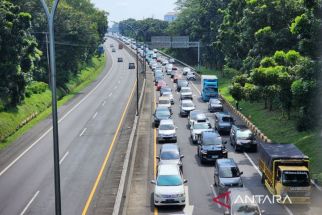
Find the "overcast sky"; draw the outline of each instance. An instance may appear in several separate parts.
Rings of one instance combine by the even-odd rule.
[[[174,11],[175,5],[176,0],[90,0],[96,7],[104,10],[110,13],[109,20],[118,22],[129,18],[140,19],[147,18],[151,17],[163,20],[163,16],[168,12]]]

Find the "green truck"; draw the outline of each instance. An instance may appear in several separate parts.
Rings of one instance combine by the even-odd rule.
[[[266,186],[270,193],[275,196],[280,197],[280,201],[276,201],[283,204],[310,204],[311,188],[309,166],[309,158],[305,155],[293,144],[277,144],[258,143],[259,159],[259,168],[262,174],[262,183]]]

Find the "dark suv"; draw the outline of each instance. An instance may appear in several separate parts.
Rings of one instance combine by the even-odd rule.
[[[230,133],[230,130],[233,124],[234,124],[234,120],[232,116],[225,112],[217,112],[214,114],[215,118],[215,129],[220,133]]]
[[[198,148],[197,153],[201,163],[208,162],[213,162],[217,160],[219,158],[227,158],[228,153],[224,145],[228,142],[223,142],[222,137],[215,131],[203,131],[201,135],[201,140],[198,146]]]
[[[250,150],[256,152],[257,150],[257,142],[254,135],[251,130],[247,127],[243,125],[233,125],[231,129],[230,134],[231,145],[234,147],[235,151]]]

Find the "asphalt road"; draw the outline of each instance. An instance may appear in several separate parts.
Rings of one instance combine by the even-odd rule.
[[[184,157],[183,160],[183,172],[184,178],[188,180],[187,187],[189,202],[184,209],[176,207],[161,207],[157,209],[150,209],[155,214],[195,214],[199,215],[214,214],[224,214],[224,208],[211,200],[217,196],[217,192],[213,185],[213,180],[214,168],[212,164],[206,165],[201,164],[197,156],[197,146],[193,144],[190,139],[190,132],[187,126],[188,120],[179,116],[179,95],[175,90],[175,85],[169,77],[165,75],[167,84],[173,89],[173,94],[175,99],[175,103],[172,107],[173,111],[173,120],[178,128],[177,131],[178,144]],[[222,136],[228,142],[226,146],[228,150],[228,157],[233,158],[238,165],[240,170],[244,172],[242,176],[244,186],[251,190],[253,195],[270,195],[266,189],[260,182],[261,178],[258,168],[258,153],[235,153],[230,144],[229,136]],[[286,206],[278,204],[272,204],[267,201],[259,205],[262,210],[265,210],[265,214],[274,215],[281,215],[285,214],[292,215],[311,214],[309,215],[320,214],[322,198],[322,193],[313,187],[312,202],[311,206]],[[214,119],[213,114],[209,113],[207,109],[207,103],[200,100],[200,91],[201,87],[199,81],[194,81],[189,83],[193,93],[193,100],[197,110],[201,110],[207,113],[212,125],[214,125]],[[156,101],[158,100],[159,92],[155,92]],[[242,124],[240,120],[235,117],[237,123]],[[161,145],[157,144],[157,153]],[[180,69],[183,68],[179,65],[175,65]],[[150,206],[153,207],[153,202]],[[152,189],[150,193],[154,191]]]
[[[81,94],[78,102],[73,105],[64,113],[59,115],[60,122],[59,127],[60,151],[61,175],[62,209],[63,214],[81,214],[87,201],[102,164],[110,147],[120,120],[133,88],[135,81],[135,72],[128,70],[127,66],[129,61],[134,62],[134,59],[124,50],[117,50],[117,41],[113,41],[116,48],[116,53],[109,52],[112,50],[108,45],[107,66],[102,77],[89,87],[90,91],[85,89]],[[0,165],[5,168],[0,169],[0,214],[8,215],[23,214],[54,214],[54,195],[52,137],[52,131],[49,127],[49,130],[39,133],[33,142],[27,150],[21,151],[10,162]],[[117,63],[117,57],[123,57],[124,63]],[[109,38],[109,45],[111,41]]]

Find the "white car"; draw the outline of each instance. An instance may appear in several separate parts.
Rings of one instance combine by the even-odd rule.
[[[187,77],[186,75],[187,80],[196,80],[196,76],[194,72],[191,72],[187,73]]]
[[[169,97],[170,101],[172,105],[174,104],[174,100],[172,92],[170,92],[166,91],[168,92],[163,92],[162,96]]]
[[[176,143],[177,141],[176,128],[172,119],[167,119],[165,120],[161,120],[158,129],[158,133],[157,137],[158,143],[164,142],[168,143],[172,142]]]
[[[181,100],[180,111],[180,116],[185,117],[183,116],[188,116],[190,112],[191,111],[195,110],[195,106],[192,101],[193,100]]]
[[[166,67],[166,72],[169,76],[171,73],[173,68],[173,64],[167,64]]]
[[[175,59],[174,58],[170,58],[169,61],[171,63],[175,63]]]
[[[170,111],[171,112],[172,112],[171,107],[171,102],[170,98],[165,96],[163,96],[159,97],[159,99],[158,106],[163,107],[167,107]]]
[[[158,173],[156,179],[151,181],[152,184],[155,184],[154,191],[154,206],[171,205],[180,205],[185,206],[186,202],[186,196],[184,186],[185,183],[187,183],[187,180],[183,179],[183,176],[178,165],[172,164],[163,164],[158,166]]]
[[[153,63],[151,67],[152,71],[154,71],[158,66],[159,65],[155,62],[156,63]]]
[[[180,92],[180,98],[181,100],[188,99],[193,99],[193,96],[192,91],[190,87],[181,87]]]
[[[201,134],[202,132],[207,131],[213,131],[213,130],[210,123],[208,122],[193,122],[190,128],[192,142],[195,143],[196,143],[200,140]]]
[[[183,70],[183,75],[187,75],[190,71],[191,73],[191,69],[188,67],[184,67]]]

